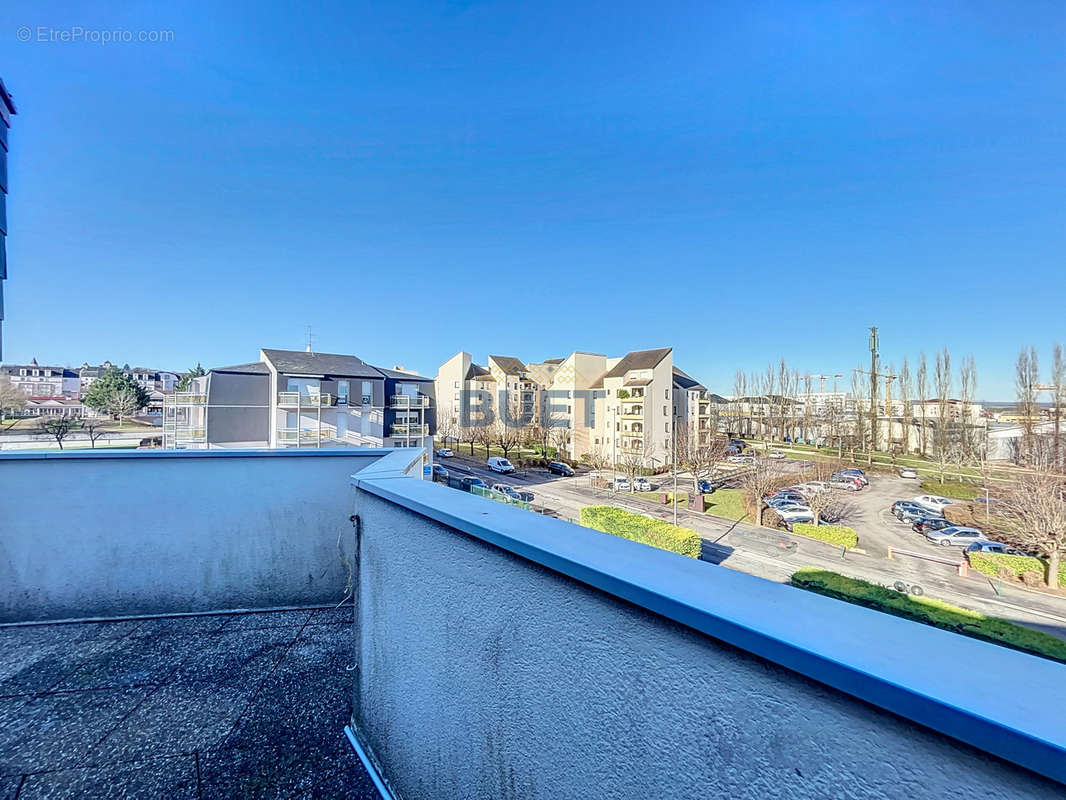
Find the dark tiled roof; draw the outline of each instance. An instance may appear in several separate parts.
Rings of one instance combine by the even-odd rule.
[[[692,389],[704,391],[707,389],[697,381],[675,366],[673,370],[674,377],[672,381],[683,389],[688,390]]]
[[[557,365],[563,362],[566,359],[560,358],[552,358],[550,359],[545,359],[543,363]]]
[[[635,379],[625,381],[623,385],[626,386],[641,387],[649,385],[651,383],[651,379]]]
[[[658,365],[665,357],[671,353],[672,347],[630,352],[613,368],[604,376],[607,378],[624,377],[629,370],[651,369]]]
[[[517,375],[528,371],[526,365],[518,359],[513,357],[490,355],[489,358],[495,362],[503,370],[506,375]]]
[[[48,377],[64,377],[71,378],[78,377],[78,373],[68,368],[58,366],[46,365],[6,365],[0,368],[0,374],[4,374],[18,376],[20,369],[24,369],[31,370],[35,369],[40,370],[51,370],[54,374]]]
[[[494,380],[491,375],[488,369],[479,365],[472,363],[463,380]]]
[[[325,797],[356,800],[379,797],[342,731],[350,715],[354,637],[351,605],[339,609],[290,611],[9,627],[0,627],[0,776],[0,789],[18,786],[23,797]]]
[[[248,362],[250,363],[213,368],[209,372],[245,374],[269,374],[269,367],[263,362]]]
[[[379,369],[354,356],[349,355],[314,353],[295,351],[264,349],[263,353],[281,374],[300,374],[366,378],[382,378],[383,374]]]
[[[377,367],[378,371],[382,373],[385,377],[392,379],[421,382],[433,382],[434,378],[426,376],[418,375],[403,371],[390,369],[381,367]]]

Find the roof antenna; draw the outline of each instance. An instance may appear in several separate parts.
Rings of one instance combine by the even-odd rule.
[[[313,342],[312,326],[307,324],[306,329],[306,352],[310,354],[312,353],[312,340]]]

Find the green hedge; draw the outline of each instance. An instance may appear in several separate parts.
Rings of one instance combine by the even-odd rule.
[[[998,576],[1001,568],[1006,568],[1019,580],[1025,572],[1038,571],[1042,579],[1046,579],[1047,569],[1047,564],[1045,560],[1029,556],[976,552],[968,554],[970,566],[983,573],[994,577]],[[1060,562],[1059,571],[1059,587],[1066,587],[1066,562]]]
[[[883,586],[813,567],[803,567],[791,576],[791,582],[794,586],[914,621],[1066,663],[1066,641],[1042,632],[933,599],[906,595]]]
[[[946,481],[942,484],[936,479],[925,479],[920,484],[921,489],[925,492],[953,499],[970,501],[975,499],[978,495],[984,493],[978,487],[973,484],[957,481]]]
[[[701,553],[701,540],[698,534],[694,531],[610,506],[586,506],[581,509],[580,521],[583,526],[693,558],[699,558]]]
[[[838,546],[853,548],[858,545],[858,538],[855,530],[847,526],[822,524],[816,525],[809,523],[795,523],[793,527],[793,533],[820,540]]]

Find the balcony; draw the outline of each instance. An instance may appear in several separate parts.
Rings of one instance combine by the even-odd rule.
[[[0,583],[0,620],[32,624],[0,629],[0,780],[11,795],[80,797],[375,797],[374,781],[401,797],[823,798],[838,795],[905,800],[959,797],[1051,798],[1066,793],[1065,666],[568,524],[419,479],[421,450],[0,453],[0,484],[21,503],[0,525],[5,580]],[[336,608],[350,586],[356,602]],[[76,533],[55,519],[78,519]]]
[[[192,392],[174,392],[169,395],[164,395],[164,403],[172,405],[204,405],[207,401],[206,395],[202,393]]]
[[[298,392],[278,392],[278,407],[298,407],[305,408],[328,407],[337,405],[337,398],[330,394],[321,394],[315,395]]]
[[[421,394],[416,396],[404,395],[393,395],[390,399],[390,407],[394,409],[409,409],[430,408],[430,397]]]
[[[403,438],[410,437],[421,437],[428,436],[429,432],[429,428],[428,424],[418,424],[412,423],[402,424],[394,424],[390,426],[390,435],[393,437],[399,437]]]
[[[314,430],[310,429],[284,428],[277,429],[277,439],[280,444],[317,444],[320,442],[330,440],[332,435],[329,429]]]

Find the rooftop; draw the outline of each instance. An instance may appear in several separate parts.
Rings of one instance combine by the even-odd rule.
[[[672,352],[672,347],[628,352],[613,368],[606,373],[605,378],[624,377],[629,370],[651,369],[658,365],[664,358]]]
[[[378,796],[343,731],[350,715],[353,605],[337,607],[236,614],[216,614],[95,622],[0,627],[0,794],[6,797],[114,797],[119,785],[125,797],[291,797],[374,798]]]

